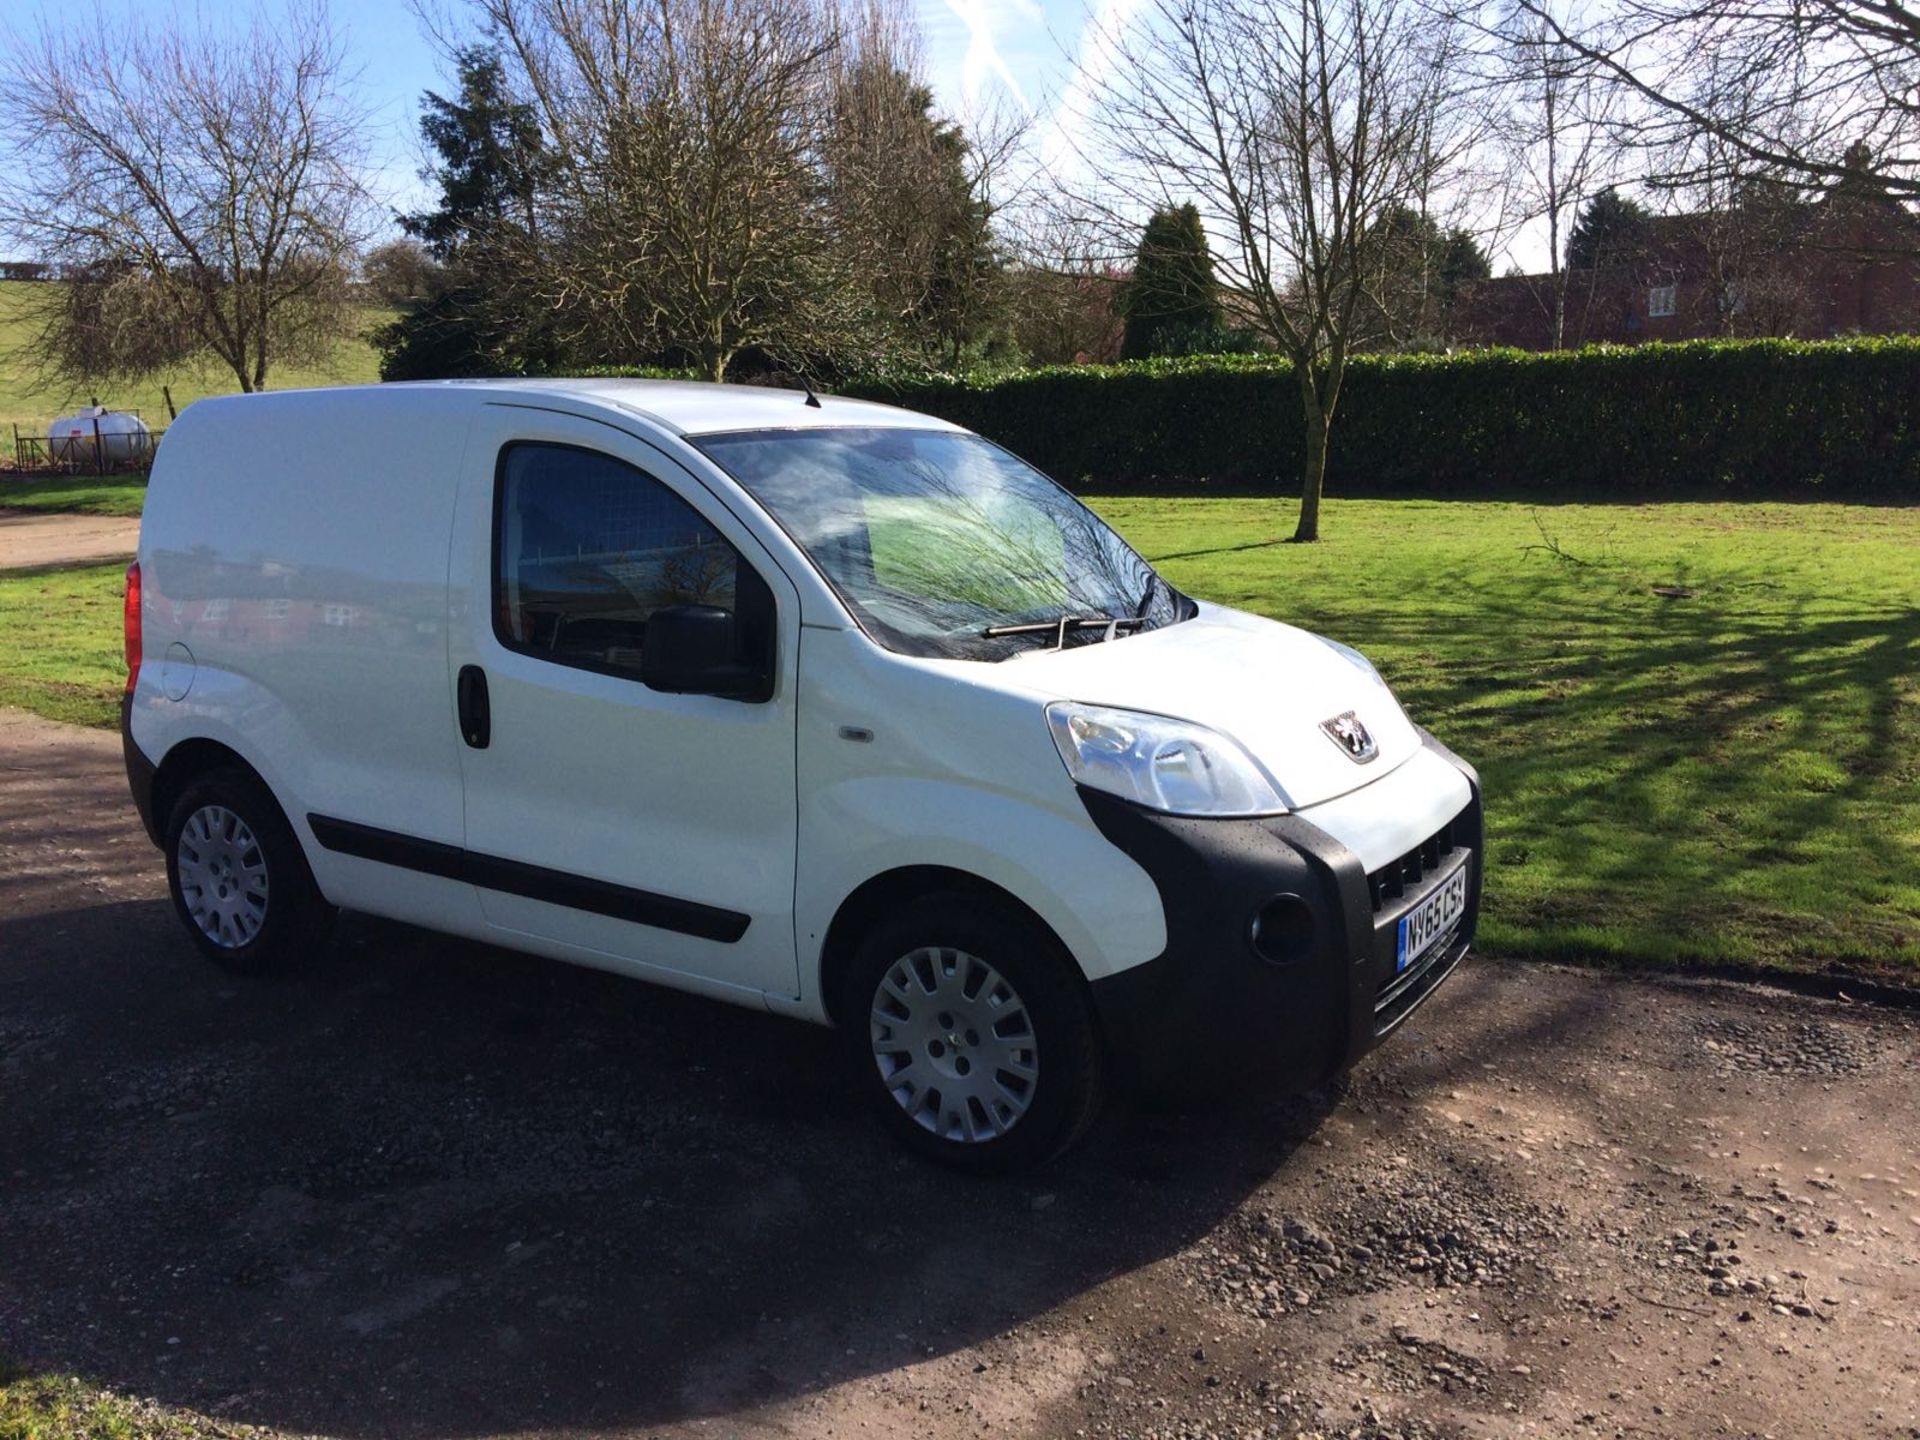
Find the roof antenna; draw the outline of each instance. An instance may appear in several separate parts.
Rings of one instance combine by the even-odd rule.
[[[806,393],[805,406],[817,409],[822,408],[820,400],[815,392],[810,380],[804,371],[797,371],[796,373]]]

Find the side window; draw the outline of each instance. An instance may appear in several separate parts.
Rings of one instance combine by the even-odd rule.
[[[638,679],[649,617],[661,607],[708,604],[734,612],[743,650],[771,640],[771,594],[728,542],[672,489],[628,464],[593,451],[541,443],[516,443],[503,450],[497,474],[495,558],[495,625],[502,644],[560,663]]]

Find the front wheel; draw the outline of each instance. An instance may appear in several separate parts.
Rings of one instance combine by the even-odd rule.
[[[1087,999],[1069,958],[1053,938],[1012,906],[968,895],[942,894],[913,903],[882,921],[865,937],[845,977],[840,1013],[853,1075],[890,1128],[916,1151],[949,1165],[977,1172],[1006,1172],[1039,1164],[1062,1152],[1083,1134],[1098,1112],[1103,1090],[1101,1052]]]

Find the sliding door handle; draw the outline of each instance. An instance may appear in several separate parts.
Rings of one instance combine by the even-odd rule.
[[[484,749],[489,746],[491,729],[490,702],[487,679],[483,668],[468,664],[459,670],[457,680],[457,698],[459,725],[464,742],[471,748]]]

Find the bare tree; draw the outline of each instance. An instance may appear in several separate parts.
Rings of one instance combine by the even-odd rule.
[[[1025,122],[987,112],[970,130],[935,113],[933,91],[920,75],[917,38],[910,22],[893,0],[864,0],[863,7],[844,17],[836,57],[831,123],[823,153],[827,197],[840,246],[876,303],[876,322],[893,329],[899,351],[957,365],[965,346],[984,337],[999,311],[1000,267],[992,225],[994,186],[1006,157],[1021,142]]]
[[[1667,187],[1685,209],[1667,222],[1677,245],[1688,249],[1688,269],[1704,281],[1694,318],[1726,336],[1787,336],[1804,328],[1813,307],[1813,283],[1809,269],[1824,238],[1820,223],[1825,217],[1796,178],[1754,161],[1740,148],[1708,130],[1690,137],[1683,162],[1667,168],[1686,174],[1685,184]]]
[[[1619,0],[1576,21],[1559,13],[1555,0],[1517,0],[1555,44],[1593,66],[1645,106],[1634,128],[1637,140],[1684,162],[1687,136],[1707,132],[1738,151],[1750,162],[1810,182],[1840,182],[1849,179],[1848,151],[1872,156],[1880,183],[1894,196],[1920,197],[1920,8],[1899,0]],[[1690,178],[1681,168],[1667,172],[1670,181]]]
[[[1304,425],[1305,461],[1296,541],[1317,540],[1329,438],[1364,302],[1383,310],[1378,291],[1394,245],[1387,214],[1399,206],[1425,216],[1437,199],[1437,183],[1468,144],[1464,113],[1447,107],[1452,28],[1402,0],[1152,0],[1140,24],[1115,42],[1122,57],[1101,104],[1109,155],[1098,162],[1107,183],[1144,208],[1195,200],[1212,236],[1230,312],[1267,338],[1293,363]]]
[[[953,227],[964,223],[970,201],[963,167],[964,141],[954,128],[932,117],[932,92],[914,76],[914,37],[903,16],[892,5],[874,4],[850,17],[835,48],[827,132],[822,138],[823,183],[836,232],[861,253],[866,281],[885,320],[904,328],[924,314],[932,300],[934,278]]]
[[[32,349],[43,373],[86,381],[141,376],[173,364],[209,360],[231,371],[242,391],[261,390],[281,359],[321,357],[358,322],[349,284],[351,263],[372,213],[362,178],[365,116],[346,93],[340,48],[323,10],[314,5],[244,27],[185,31],[148,16],[116,24],[102,11],[82,24],[43,29],[35,44],[13,46],[0,68],[8,99],[0,114],[0,139],[15,160],[0,198],[0,227],[23,249],[60,265],[70,283],[48,289]]]
[[[421,243],[408,235],[380,243],[365,254],[360,265],[363,281],[375,299],[387,306],[401,306],[416,302],[432,293],[441,283],[439,264]]]
[[[518,253],[495,256],[517,267],[515,290],[534,296],[555,315],[565,351],[602,357],[684,355],[717,380],[744,351],[758,351],[790,365],[875,363],[908,349],[956,356],[989,305],[996,264],[989,225],[991,181],[1010,138],[970,136],[934,112],[932,92],[920,77],[914,31],[892,0],[471,0],[505,57],[511,87],[534,107],[547,142],[538,200],[541,224],[521,227]]]
[[[524,257],[531,292],[555,308],[568,348],[602,355],[684,353],[717,380],[741,351],[753,346],[798,363],[820,352],[855,354],[874,337],[870,300],[833,220],[823,162],[832,140],[842,28],[837,14],[809,0],[474,0],[486,24],[501,41],[515,82],[534,104],[549,139],[552,164],[544,200],[548,222],[537,252]]]
[[[1011,338],[1027,362],[1042,365],[1111,362],[1119,359],[1124,336],[1120,301],[1128,276],[1113,259],[1103,238],[1059,213],[1058,209],[1035,196],[1006,240],[1013,256],[1005,274]]]
[[[1571,224],[1582,203],[1615,180],[1620,153],[1611,135],[1619,89],[1604,82],[1595,63],[1557,43],[1547,24],[1529,9],[1508,7],[1504,4],[1487,28],[1493,72],[1488,78],[1505,92],[1498,114],[1499,136],[1508,156],[1506,229],[1532,237],[1543,230],[1549,258],[1545,276],[1527,276],[1528,288],[1546,318],[1552,350],[1566,346],[1569,291],[1575,279],[1565,260]],[[1536,0],[1544,7],[1555,0]]]

